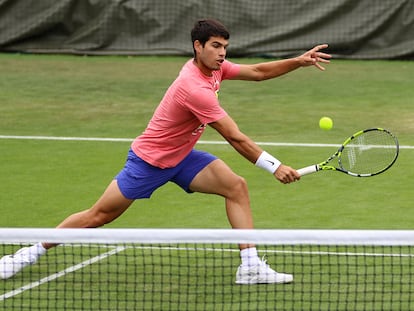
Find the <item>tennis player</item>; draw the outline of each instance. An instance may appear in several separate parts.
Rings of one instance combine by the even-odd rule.
[[[322,52],[328,45],[319,45],[297,57],[248,65],[231,63],[225,59],[230,37],[229,33],[221,23],[215,20],[198,20],[191,32],[194,55],[183,67],[178,76],[166,92],[144,132],[134,140],[128,154],[125,166],[109,185],[97,202],[89,209],[70,215],[57,228],[92,228],[99,227],[111,222],[121,215],[136,199],[149,198],[155,190],[168,182],[175,183],[188,193],[196,192],[219,195],[225,199],[225,205],[228,219],[232,228],[239,229],[250,229],[254,227],[250,206],[248,188],[245,180],[232,171],[228,165],[213,155],[193,148],[208,124],[222,135],[235,150],[252,163],[274,175],[277,180],[285,184],[299,180],[300,176],[292,167],[282,164],[279,160],[262,149],[240,130],[235,122],[220,105],[218,98],[221,82],[226,79],[260,81],[277,77],[301,67],[314,66],[324,71],[323,63],[329,63],[330,55]],[[292,283],[293,275],[277,272],[270,268],[266,261],[259,258],[255,245],[243,244],[240,247],[241,264],[236,273],[236,284],[279,283]],[[36,262],[40,256],[46,253],[55,244],[39,243],[29,247],[20,249],[13,255],[4,256],[0,261],[0,278],[5,279],[10,278],[23,268]]]

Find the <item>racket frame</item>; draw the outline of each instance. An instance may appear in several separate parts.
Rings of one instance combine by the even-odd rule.
[[[313,165],[302,168],[296,171],[302,176],[313,173],[323,170],[332,170],[337,171],[356,177],[369,177],[377,175],[387,170],[394,164],[398,157],[399,153],[399,144],[397,138],[389,131],[383,128],[371,128],[363,130],[357,132],[345,140],[336,152],[324,161]],[[377,172],[373,173],[359,174],[348,171],[341,167],[341,156],[342,152],[346,145],[350,143],[354,139],[359,136],[370,131],[384,131],[394,139],[396,147],[396,153],[394,159],[383,169]],[[328,165],[334,158],[338,158],[339,167]]]

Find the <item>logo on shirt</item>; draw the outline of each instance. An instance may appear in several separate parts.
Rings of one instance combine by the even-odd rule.
[[[206,124],[202,124],[198,126],[192,133],[193,136],[200,135],[201,135],[206,127]]]
[[[216,79],[213,85],[213,89],[217,98],[219,97],[220,82],[217,80]]]

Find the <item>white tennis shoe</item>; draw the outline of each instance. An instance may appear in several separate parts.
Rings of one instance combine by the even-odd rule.
[[[283,273],[279,273],[270,268],[266,262],[263,258],[258,265],[253,267],[243,267],[241,264],[239,267],[236,274],[236,284],[268,284],[277,283],[275,284],[289,283],[293,281],[293,275]]]
[[[22,248],[14,254],[5,256],[0,259],[0,279],[8,279],[16,274],[25,267],[33,264],[37,261],[38,257],[34,254],[31,253],[28,247]]]

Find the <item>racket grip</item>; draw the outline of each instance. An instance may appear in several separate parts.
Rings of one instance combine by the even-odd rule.
[[[312,166],[305,167],[297,170],[298,173],[302,176],[309,174],[314,173],[318,171],[318,169],[317,165],[310,165]]]

